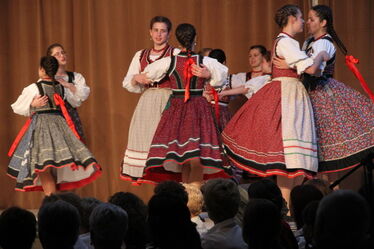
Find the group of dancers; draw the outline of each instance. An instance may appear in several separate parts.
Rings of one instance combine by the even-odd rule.
[[[276,176],[284,198],[288,199],[289,191],[304,178],[315,177],[318,173],[330,176],[357,165],[374,150],[374,105],[369,99],[333,78],[336,51],[334,42],[346,56],[347,51],[334,30],[331,8],[323,5],[314,6],[308,13],[307,26],[311,36],[306,40],[302,49],[293,36],[303,31],[304,21],[300,9],[294,5],[285,5],[276,12],[275,19],[281,30],[274,43],[271,54],[262,46],[252,46],[249,53],[253,65],[252,72],[228,75],[223,50],[213,50],[208,57],[195,53],[196,31],[193,25],[185,23],[177,26],[175,34],[180,48],[173,47],[168,43],[172,27],[170,20],[162,16],[155,16],[150,23],[150,35],[154,47],[136,52],[122,84],[129,92],[142,93],[131,120],[127,146],[121,167],[121,178],[139,184],[144,182],[155,183],[166,180],[201,184],[204,180],[221,177],[226,178],[232,177],[233,167],[261,177]],[[76,109],[88,97],[89,91],[82,75],[65,71],[66,57],[63,47],[59,44],[54,44],[48,50],[47,56],[42,58],[39,71],[40,80],[24,89],[21,95],[12,106],[15,113],[31,117],[18,136],[9,153],[12,157],[7,172],[17,179],[16,188],[23,191],[42,190],[47,194],[60,190],[75,188],[91,182],[101,174],[101,169],[82,141],[83,135]],[[232,118],[227,107],[231,94],[245,94],[248,99]]]

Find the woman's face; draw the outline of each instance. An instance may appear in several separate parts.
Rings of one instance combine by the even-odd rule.
[[[67,57],[66,53],[62,47],[54,47],[51,51],[51,55],[57,59],[60,66],[61,65],[66,65],[67,63]]]
[[[154,23],[151,30],[150,31],[150,35],[152,40],[154,44],[155,45],[159,46],[164,44],[168,42],[169,36],[169,34],[168,29],[166,24],[162,22],[158,22]]]
[[[304,23],[304,19],[302,18],[302,14],[300,10],[298,10],[298,14],[297,12],[293,25],[295,33],[301,33],[303,30]]]
[[[326,23],[327,22],[323,21],[321,22],[320,18],[317,16],[317,12],[313,10],[310,10],[308,14],[308,17],[306,25],[307,25],[308,33],[312,35],[319,33],[324,27]]]
[[[251,68],[255,68],[261,65],[263,61],[263,57],[259,49],[255,48],[249,51],[249,57],[248,57]]]

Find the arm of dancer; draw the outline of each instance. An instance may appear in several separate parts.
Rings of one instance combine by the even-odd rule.
[[[74,72],[74,84],[69,83],[68,82],[69,86],[65,87],[65,97],[68,102],[74,107],[79,107],[82,103],[84,101],[87,99],[90,93],[90,87],[87,86],[86,82],[84,77],[79,73]]]
[[[313,48],[313,53],[309,56],[313,59],[315,59],[321,52],[325,51],[328,55],[329,58],[332,58],[336,52],[336,49],[332,43],[332,42],[329,41],[325,39],[320,39],[315,42],[314,42],[312,46]],[[319,69],[322,73],[326,65],[326,61],[324,61],[319,65]]]
[[[277,51],[277,55],[282,58],[284,58],[289,67],[297,70],[297,72],[299,75],[303,73],[314,74],[318,73],[317,69],[318,70],[321,63],[329,58],[328,54],[324,51],[320,52],[314,59],[308,57],[304,51],[300,50],[298,42],[296,40],[290,39],[284,38],[286,39],[282,39],[278,42]]]
[[[240,85],[232,89],[223,90],[223,91],[219,93],[219,96],[222,97],[229,95],[232,95],[243,94],[249,99],[255,93],[265,85],[265,83],[269,82],[271,78],[270,75],[262,75],[264,76],[259,76],[251,79],[246,82],[242,85]]]
[[[43,106],[42,102],[43,103],[41,98],[49,98],[46,96],[41,96],[39,95],[39,91],[36,85],[37,84],[32,84],[23,89],[23,90],[21,94],[17,99],[11,106],[14,112],[14,113],[25,116],[29,116],[31,115],[30,111],[30,107],[34,99],[36,99],[35,103],[34,101],[34,106]],[[45,102],[46,103],[47,99]]]
[[[141,84],[144,84],[142,80],[143,76],[139,74],[141,70],[140,61],[140,56],[143,50],[139,50],[141,51],[136,52],[134,56],[128,69],[128,71],[122,83],[122,86],[130,92],[137,93],[141,93],[143,90],[143,85]]]
[[[217,61],[216,59],[208,57],[204,57],[203,59],[203,63],[209,71],[211,75],[209,80],[209,84],[214,87],[219,87],[223,86],[226,82],[228,72],[228,68],[222,64]]]

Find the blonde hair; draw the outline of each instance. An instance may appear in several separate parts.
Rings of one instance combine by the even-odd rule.
[[[188,184],[184,183],[183,186],[184,186],[186,191],[188,194],[188,201],[187,205],[189,210],[190,210],[191,217],[197,216],[198,215],[202,212],[203,202],[203,196],[201,191],[196,185],[192,184]]]

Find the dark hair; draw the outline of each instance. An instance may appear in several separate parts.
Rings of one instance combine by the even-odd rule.
[[[43,56],[40,60],[40,67],[44,69],[47,75],[53,80],[58,70],[59,66],[58,62],[56,58],[52,56]]]
[[[208,212],[209,217],[216,223],[221,222],[227,219],[232,218],[237,214],[239,208],[240,196],[239,191],[237,185],[233,181],[226,179],[221,179],[219,178],[210,180],[202,186],[202,190],[206,207]]]
[[[155,187],[154,192],[157,195],[169,195],[175,197],[179,199],[184,203],[187,204],[188,202],[188,194],[185,189],[185,187],[181,184],[175,181],[164,181],[160,183]]]
[[[51,194],[50,196],[46,196],[43,200],[42,202],[42,206],[48,203],[57,202],[55,201],[61,200],[65,201],[70,204],[74,206],[77,210],[81,219],[82,215],[83,217],[83,210],[81,202],[81,198],[76,194],[71,192],[61,192],[63,193]]]
[[[200,237],[196,229],[196,225],[190,220],[190,213],[187,205],[178,198],[168,195],[159,195],[155,194],[150,200],[148,204],[149,210],[148,222],[152,237],[153,242],[157,248],[168,249],[180,248],[181,249],[201,249],[201,244]]]
[[[320,203],[317,212],[314,231],[315,246],[320,249],[334,248],[347,249],[353,249],[364,248],[362,247],[367,241],[367,237],[370,225],[370,217],[371,215],[368,203],[357,193],[351,190],[338,190],[323,198]]]
[[[21,208],[17,207],[11,207],[2,212],[0,218],[0,247],[4,249],[31,249],[36,236],[36,219],[33,213]]]
[[[95,198],[91,197],[87,197],[85,198],[81,198],[80,202],[82,210],[81,219],[81,227],[82,233],[86,233],[89,232],[89,218],[92,212],[95,207],[102,203],[101,201]]]
[[[327,33],[331,35],[332,39],[334,40],[341,51],[344,55],[347,55],[347,50],[345,46],[338,36],[333,26],[333,16],[331,8],[327,6],[323,5],[317,5],[310,8],[315,11],[320,20],[321,21],[326,20],[326,29]]]
[[[119,207],[113,204],[109,203],[100,203],[92,212],[90,218],[90,225],[91,241],[95,248],[121,248],[122,243],[126,233],[128,224],[128,217],[126,211]]]
[[[313,201],[318,201],[322,199],[323,195],[321,191],[319,191],[319,189],[312,185],[299,185],[294,187],[291,191],[290,196],[290,203],[291,213],[293,217],[294,218],[298,229],[302,228],[304,224],[302,216],[303,211],[308,204]]]
[[[264,54],[264,59],[268,62],[272,61],[271,60],[271,51],[267,50],[265,56]]]
[[[278,209],[274,203],[268,200],[264,199],[254,199],[250,200],[245,211],[243,222],[243,228],[242,232],[244,241],[247,243],[249,248],[254,249],[272,249],[281,248],[280,244],[281,222],[281,218]]]
[[[253,49],[258,49],[259,51],[262,55],[263,56],[265,56],[267,52],[267,48],[266,50],[265,46],[261,45],[254,45],[250,47],[249,50],[249,51]]]
[[[210,50],[209,57],[217,59],[217,61],[221,63],[225,63],[226,61],[226,56],[224,51],[220,49],[215,49],[211,51]]]
[[[305,248],[312,248],[313,240],[313,233],[316,216],[319,204],[319,201],[312,201],[305,207],[302,214],[303,218],[304,225],[303,226],[303,233],[305,240],[306,244]]]
[[[154,24],[160,22],[158,23],[162,23],[166,24],[168,30],[168,34],[170,32],[172,28],[172,24],[170,20],[166,17],[162,16],[156,16],[152,18],[150,22],[150,29],[152,29]]]
[[[124,238],[124,241],[128,249],[136,248],[138,249],[145,248],[146,244],[148,241],[148,237],[146,223],[147,211],[147,207],[141,199],[137,196],[129,192],[118,192],[109,198],[109,202],[120,207],[126,211],[128,215],[128,230]]]
[[[188,50],[191,50],[196,35],[196,31],[193,25],[186,23],[185,23],[178,25],[178,26],[176,30],[176,37],[178,41],[182,46]]]
[[[38,215],[38,223],[39,237],[42,245],[44,249],[56,249],[73,248],[73,246],[77,240],[79,232],[79,222],[80,224],[79,214],[76,208],[72,205],[66,202],[61,200],[57,200],[56,202],[47,203],[40,208]]]
[[[61,47],[64,51],[64,47],[60,44],[58,43],[54,43],[50,45],[49,45],[46,52],[46,56],[52,56],[52,52],[53,48],[57,47]]]
[[[325,180],[317,178],[312,178],[314,179],[310,179],[303,183],[303,185],[312,185],[314,186],[321,191],[321,193],[325,196],[331,193],[332,191],[332,190],[329,186],[330,184]]]
[[[113,204],[109,203],[102,203],[97,206],[92,212],[90,219],[90,226],[91,240],[95,248],[120,248],[123,242],[123,239],[126,233],[128,224],[128,216],[126,212],[121,208]]]
[[[277,23],[280,28],[282,28],[286,26],[288,22],[288,17],[292,15],[292,16],[296,17],[297,13],[300,12],[300,8],[296,5],[284,5],[284,6],[277,10],[277,11],[274,18],[275,22]]]
[[[272,181],[268,179],[262,179],[262,180],[252,183],[248,188],[248,194],[249,200],[254,199],[266,199],[272,201],[277,207],[280,213],[281,213],[283,206],[283,199],[281,191],[279,187]]]

